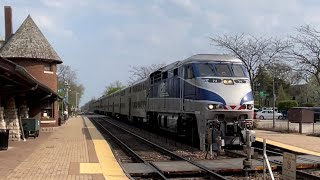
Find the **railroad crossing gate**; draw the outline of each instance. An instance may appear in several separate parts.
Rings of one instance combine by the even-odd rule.
[[[284,152],[283,156],[283,160],[282,171],[283,180],[295,180],[296,178],[296,155],[291,153]]]

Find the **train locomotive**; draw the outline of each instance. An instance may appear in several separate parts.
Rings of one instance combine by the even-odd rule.
[[[243,129],[252,127],[253,109],[254,104],[252,91],[248,74],[241,60],[231,56],[214,54],[196,54],[184,60],[175,62],[159,69],[153,72],[146,78],[110,95],[101,97],[90,105],[90,110],[99,113],[122,118],[127,118],[128,120],[146,124],[150,128],[160,128],[189,138],[193,138],[198,143],[201,150],[205,150],[207,144],[212,142],[217,147],[221,147],[221,145],[242,145],[244,141]]]

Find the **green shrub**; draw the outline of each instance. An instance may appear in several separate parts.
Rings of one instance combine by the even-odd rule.
[[[286,100],[282,101],[279,101],[278,106],[278,110],[281,111],[287,111],[291,108],[293,107],[297,107],[298,105],[297,101],[295,100]]]
[[[305,107],[314,107],[316,105],[313,103],[306,103],[301,106]]]

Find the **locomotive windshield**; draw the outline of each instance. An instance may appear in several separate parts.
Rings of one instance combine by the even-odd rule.
[[[214,64],[214,66],[216,73],[217,76],[226,77],[230,77],[232,76],[231,71],[228,64]]]
[[[241,64],[217,63],[197,63],[196,66],[198,70],[198,76],[201,77],[211,76],[222,77],[246,77],[243,67]]]
[[[208,76],[214,76],[215,73],[214,73],[212,65],[208,63],[204,64],[198,64],[197,66],[201,77]]]
[[[233,69],[234,76],[239,77],[245,77],[246,76],[243,70],[243,69],[242,65],[238,64],[233,64],[232,67],[232,71]]]

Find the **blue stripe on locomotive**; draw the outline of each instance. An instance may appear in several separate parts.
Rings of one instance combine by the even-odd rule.
[[[248,92],[244,97],[244,98],[242,98],[240,103],[241,105],[245,103],[250,101],[254,101],[254,97],[253,96],[252,91]],[[246,100],[243,99],[245,99],[246,96]]]
[[[202,88],[197,87],[185,81],[184,82],[184,97],[185,99],[198,100],[202,100],[219,102],[224,105],[226,105],[226,103],[223,97],[222,97],[216,93]],[[179,79],[175,77],[167,79],[166,78],[165,89],[166,94],[161,94],[161,90],[160,89],[163,82],[163,81],[160,82],[152,85],[150,91],[149,97],[152,98],[180,98],[180,86]],[[240,104],[243,104],[250,101],[253,101],[253,96],[251,91],[246,94],[246,101],[245,98],[242,98]]]
[[[189,83],[184,81],[184,98],[186,99],[197,100],[201,100],[214,101],[219,102],[225,105],[226,103],[224,99],[222,97],[215,93],[211,91],[197,87]],[[180,98],[180,85],[179,78],[174,77],[165,80],[166,82],[166,93],[164,97],[160,89],[163,82],[163,81],[151,85],[149,95],[150,98],[161,98],[159,97],[168,98]]]
[[[223,103],[221,104],[226,105],[226,103],[224,99],[219,95],[211,91],[201,88],[195,86],[187,82],[184,82],[185,86],[185,93],[184,98],[187,99],[200,100],[213,101]]]

